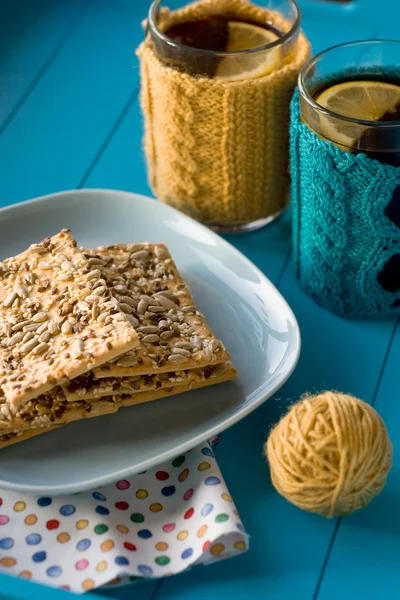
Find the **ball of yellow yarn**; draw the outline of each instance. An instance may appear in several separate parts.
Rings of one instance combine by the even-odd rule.
[[[328,517],[348,514],[367,505],[384,487],[392,462],[392,446],[384,422],[372,406],[354,397],[336,392],[325,392],[315,396],[307,396],[293,406],[272,431],[265,445],[265,451],[270,466],[272,482],[279,493],[289,501],[302,509]]]

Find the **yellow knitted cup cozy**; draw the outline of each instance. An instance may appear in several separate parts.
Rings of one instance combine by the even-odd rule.
[[[289,182],[288,165],[288,141],[290,102],[300,69],[310,54],[310,45],[301,32],[289,55],[285,57],[279,69],[261,78],[230,82],[201,77],[197,78],[168,66],[157,57],[149,35],[138,50],[141,67],[141,100],[145,126],[144,147],[147,161],[149,181],[155,195],[162,201],[173,206],[204,223],[230,225],[247,223],[276,214],[286,206]],[[172,24],[198,17],[200,9],[202,15],[221,14],[225,11],[265,23],[266,19],[280,27],[284,21],[280,14],[257,7],[246,0],[200,0],[179,11],[163,13],[162,29],[166,29]]]

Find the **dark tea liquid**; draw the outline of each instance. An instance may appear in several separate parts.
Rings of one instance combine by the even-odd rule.
[[[278,37],[282,37],[283,32],[270,23],[253,22],[248,20],[243,20],[236,17],[220,16],[217,16],[195,21],[186,22],[174,25],[166,31],[166,35],[171,39],[183,45],[202,50],[207,50],[217,52],[222,52],[226,51],[229,43],[229,28],[228,23],[232,22],[245,23],[256,25],[272,32]]]
[[[220,52],[228,51],[230,32],[229,23],[245,23],[258,26],[271,32],[279,39],[285,34],[270,22],[262,23],[241,18],[236,15],[211,16],[210,17],[176,24],[166,30],[165,34],[172,40],[186,47],[201,51]],[[221,58],[212,54],[206,55],[171,46],[167,49],[158,49],[163,56],[172,63],[174,67],[195,76],[204,76],[212,78],[216,75]],[[250,46],[243,49],[249,49],[254,46]]]
[[[398,122],[399,126],[390,128],[376,127],[370,127],[364,131],[361,131],[360,136],[348,151],[352,153],[357,153],[361,152],[383,163],[395,166],[400,166],[400,103],[385,113],[377,122]],[[334,85],[350,82],[361,81],[382,82],[398,86],[400,89],[400,71],[398,77],[389,77],[385,74],[376,73],[370,74],[362,73],[344,77],[319,86],[314,90],[313,95],[314,99],[318,98],[320,94]]]

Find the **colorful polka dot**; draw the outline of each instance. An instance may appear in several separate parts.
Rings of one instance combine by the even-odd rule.
[[[130,551],[135,551],[137,550],[136,546],[132,543],[128,542],[124,542],[124,548]]]
[[[9,521],[9,517],[5,515],[0,515],[0,525],[4,525],[8,523]]]
[[[63,590],[70,591],[70,589],[71,589],[69,585],[65,584],[61,586],[57,589]]]
[[[111,540],[107,540],[103,542],[100,547],[101,549],[101,551],[106,552],[110,551],[114,546],[115,545],[113,541]]]
[[[95,500],[100,501],[106,501],[107,499],[105,495],[99,492],[96,491],[92,493],[92,496]]]
[[[42,540],[42,536],[40,534],[36,533],[31,533],[33,534],[29,534],[26,538],[26,543],[30,545],[35,545],[39,544]]]
[[[75,513],[76,509],[74,505],[68,504],[69,505],[64,505],[61,507],[59,511],[62,516],[70,516]]]
[[[78,561],[77,561],[75,565],[75,568],[78,570],[82,570],[86,569],[89,565],[89,561],[86,559],[82,559]]]
[[[32,574],[31,571],[27,570],[24,570],[19,573],[19,577],[23,579],[28,579],[28,580],[32,578]]]
[[[24,521],[26,525],[30,526],[35,524],[37,521],[38,520],[35,514],[31,514],[27,516]]]
[[[165,481],[165,480],[169,479],[170,476],[168,472],[164,471],[157,471],[156,476],[157,479],[161,481]]]
[[[108,515],[110,511],[109,510],[109,509],[104,506],[100,505],[98,505],[95,509],[96,513],[102,515]]]
[[[206,462],[203,462],[198,465],[198,469],[199,471],[203,471],[209,469],[211,467],[210,463]]]
[[[0,564],[5,567],[10,567],[14,566],[17,562],[13,557],[4,557],[0,559]]]
[[[52,519],[48,521],[47,520],[46,526],[48,530],[53,530],[58,528],[60,524],[58,520]]]
[[[10,549],[14,546],[14,542],[13,538],[9,537],[7,537],[0,540],[0,548],[3,549]]]
[[[129,508],[129,504],[127,502],[121,501],[122,502],[117,502],[115,503],[115,507],[119,510],[127,510]]]
[[[210,514],[214,508],[214,505],[210,503],[208,503],[204,505],[201,510],[201,515],[204,517]]]
[[[125,557],[121,556],[117,556],[115,559],[115,563],[120,566],[125,566],[129,565],[129,560]]]
[[[163,510],[163,505],[159,503],[152,503],[150,506],[150,511],[155,512],[159,512]]]
[[[172,465],[175,467],[179,467],[180,466],[184,463],[185,459],[185,457],[183,454],[172,461]]]
[[[192,556],[193,552],[193,550],[192,548],[188,548],[182,552],[181,557],[182,559],[186,559]]]
[[[246,549],[246,543],[243,541],[239,541],[234,544],[235,549],[239,551],[245,551]]]
[[[94,532],[99,535],[103,534],[108,531],[109,527],[104,524],[98,524],[100,525],[96,525],[94,529]]]
[[[136,492],[136,497],[139,499],[143,499],[147,498],[148,494],[148,491],[144,489],[138,489]]]
[[[177,534],[177,539],[181,541],[185,540],[188,537],[189,533],[187,530],[183,530]]]
[[[121,480],[116,483],[116,487],[120,490],[125,490],[129,489],[130,485],[130,482],[127,480]]]
[[[152,534],[150,530],[146,529],[145,529],[138,531],[137,535],[142,539],[147,539],[151,538],[153,534]]]
[[[117,524],[117,529],[120,533],[125,534],[129,533],[129,528],[127,526],[120,524],[118,526]]]
[[[107,569],[108,565],[106,561],[102,561],[98,563],[96,567],[96,571],[101,572],[105,571]]]
[[[237,530],[238,528],[241,532],[245,532],[243,524],[240,522],[236,523]]]
[[[37,504],[41,507],[45,507],[49,506],[52,502],[52,498],[48,497],[42,497],[37,500]]]
[[[193,495],[194,491],[191,487],[191,489],[187,490],[184,495],[183,497],[184,501],[188,501]]]
[[[171,485],[172,486],[167,486],[162,489],[161,492],[165,497],[168,497],[174,494],[176,490],[175,486]]]
[[[169,523],[165,525],[164,524],[163,528],[162,528],[164,532],[168,533],[172,532],[175,528],[176,524],[174,523]]]
[[[226,522],[229,518],[229,515],[225,513],[221,513],[215,517],[215,522],[218,523]]]
[[[217,485],[221,483],[221,481],[218,477],[214,476],[210,476],[205,479],[205,484],[208,485]]]
[[[85,529],[89,524],[89,521],[85,519],[81,519],[83,520],[78,520],[76,524],[76,528],[79,530]]]
[[[197,537],[199,538],[203,537],[208,530],[208,526],[204,524],[198,529],[197,533]]]
[[[212,451],[209,447],[204,447],[201,451],[203,455],[208,456],[209,456],[213,457],[214,455]]]
[[[93,579],[87,578],[89,579],[85,579],[82,583],[82,588],[86,591],[92,590],[95,584],[95,583]]]
[[[160,556],[155,558],[155,562],[160,566],[165,566],[170,563],[170,558],[167,556]]]
[[[207,541],[203,543],[203,547],[202,548],[204,553],[209,547],[210,547],[211,543],[210,541]]]
[[[231,496],[227,493],[222,493],[221,496],[222,499],[228,502],[232,502],[232,500]]]
[[[62,568],[59,566],[55,565],[48,568],[46,572],[49,577],[59,577],[62,573]]]
[[[193,507],[189,509],[184,513],[184,519],[186,520],[191,518],[194,513],[194,509]]]
[[[47,557],[47,553],[44,551],[40,551],[33,554],[32,559],[35,563],[43,562]]]
[[[70,534],[66,532],[61,532],[57,537],[57,541],[60,543],[67,543],[70,539]]]
[[[91,540],[87,538],[84,538],[77,543],[76,547],[78,551],[84,551],[91,547]]]
[[[0,505],[1,507],[3,503],[3,499],[1,498],[0,498]]]
[[[186,480],[189,474],[189,469],[186,468],[180,473],[178,478],[180,482],[182,482]]]
[[[221,543],[217,543],[213,545],[210,550],[211,554],[215,555],[219,555],[220,554],[225,550],[225,546]]]
[[[153,572],[152,568],[151,567],[147,565],[141,564],[142,565],[138,565],[138,569],[140,573],[141,573],[145,576],[151,576]]]
[[[15,503],[13,508],[15,512],[20,512],[26,509],[26,503],[22,501],[19,501]]]
[[[166,551],[168,549],[169,545],[165,542],[158,542],[155,546],[156,550],[161,551]]]
[[[145,518],[143,514],[139,513],[133,513],[130,518],[132,522],[136,523],[140,523],[144,522]]]

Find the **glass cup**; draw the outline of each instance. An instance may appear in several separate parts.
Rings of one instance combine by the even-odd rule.
[[[316,100],[321,91],[341,82],[356,81],[378,81],[400,86],[400,41],[369,40],[343,44],[328,49],[313,57],[303,69],[299,77],[300,107],[302,120],[321,137],[334,143],[343,150],[353,153],[362,153],[383,163],[400,166],[400,102],[398,110],[387,111],[377,120],[371,121],[343,115],[323,107]],[[353,109],[357,115],[357,105]]]
[[[247,231],[257,229],[274,220],[287,206],[289,197],[288,156],[288,131],[290,98],[295,87],[298,73],[309,56],[309,44],[300,31],[300,12],[295,0],[268,0],[255,4],[247,0],[201,0],[188,4],[182,0],[155,0],[149,10],[146,40],[138,52],[142,71],[142,103],[145,125],[145,147],[150,183],[155,194],[158,198],[221,232]],[[230,22],[261,27],[265,32],[266,44],[230,52],[227,36]]]
[[[294,250],[298,279],[303,290],[328,309],[339,314],[366,316],[399,312],[400,303],[400,41],[370,40],[344,44],[330,48],[312,58],[302,69],[298,80],[299,94],[294,97],[292,105],[291,144]]]

